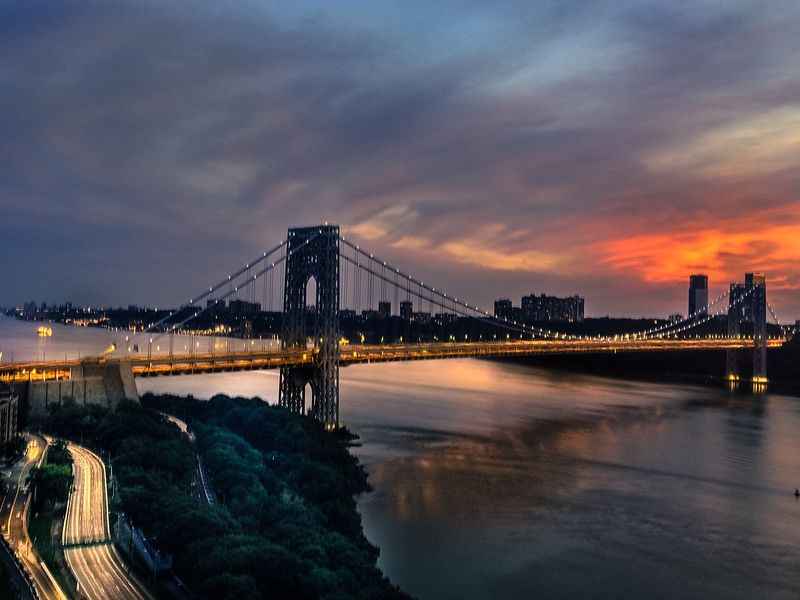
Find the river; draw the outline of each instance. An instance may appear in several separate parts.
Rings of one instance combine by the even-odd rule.
[[[766,393],[757,395],[708,387],[630,382],[549,371],[497,362],[466,359],[346,367],[341,371],[341,413],[343,422],[363,439],[358,454],[368,468],[375,491],[358,500],[368,538],[381,548],[380,566],[393,581],[421,599],[548,598],[800,598],[800,503],[791,494],[800,484],[800,399]],[[276,371],[138,380],[140,391],[182,393],[205,399],[216,393],[261,397],[274,403],[277,393]],[[0,352],[24,358],[37,351],[90,353],[102,350],[111,338],[107,332],[56,327],[52,339],[36,340],[35,325],[0,318]]]

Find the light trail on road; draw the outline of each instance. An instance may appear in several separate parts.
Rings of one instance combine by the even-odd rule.
[[[40,466],[44,458],[47,443],[42,437],[26,434],[28,444],[22,459],[11,469],[11,475],[16,483],[16,487],[8,491],[3,500],[0,512],[0,520],[3,524],[3,534],[15,552],[19,561],[30,577],[38,595],[43,600],[67,600],[66,596],[35,549],[29,536],[27,520],[32,499],[31,492],[26,483],[29,474],[35,466]]]
[[[62,537],[66,562],[77,580],[79,587],[79,593],[90,600],[152,600],[151,596],[126,566],[111,540],[109,523],[105,468],[100,458],[86,448],[70,443],[68,447],[74,462],[75,482],[69,499]]]
[[[341,365],[364,363],[474,357],[479,358],[571,354],[611,354],[633,352],[715,351],[752,349],[756,346],[752,339],[732,337],[685,339],[674,338],[634,337],[624,335],[605,338],[515,340],[512,336],[505,341],[452,341],[387,344],[349,344],[340,346],[338,360]],[[125,362],[137,377],[150,376],[196,374],[313,365],[318,348],[259,349],[254,347],[243,351],[167,354],[93,359],[99,365]],[[77,360],[61,361],[34,361],[0,364],[0,381],[32,381],[69,380],[72,376],[70,369],[81,365]],[[779,348],[787,342],[786,338],[773,338],[766,341],[767,348]]]
[[[193,485],[195,492],[199,499],[205,502],[209,505],[215,504],[216,500],[214,495],[209,486],[201,456],[195,449],[195,453],[196,467]],[[195,435],[189,428],[187,423],[181,419],[172,415],[165,413],[160,413],[166,418],[180,429],[194,447],[196,440]]]

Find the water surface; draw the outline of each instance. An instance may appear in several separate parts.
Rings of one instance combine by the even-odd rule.
[[[800,504],[791,494],[800,484],[800,400],[771,394],[754,395],[704,387],[626,382],[554,372],[495,362],[471,359],[353,366],[342,369],[342,419],[363,441],[358,453],[367,466],[375,491],[359,501],[368,538],[381,548],[380,565],[394,581],[419,598],[754,598],[800,598]],[[267,371],[138,380],[140,391],[191,393],[200,399],[219,393],[277,399],[277,372]],[[0,318],[0,351],[15,344],[8,321]],[[99,348],[107,341],[101,332],[89,330]],[[88,352],[92,339],[75,338]]]

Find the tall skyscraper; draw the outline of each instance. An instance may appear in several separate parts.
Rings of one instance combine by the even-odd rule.
[[[391,302],[387,301],[379,301],[378,306],[378,312],[381,318],[387,318],[391,316]]]
[[[689,288],[688,311],[688,315],[692,316],[696,314],[701,315],[706,315],[708,310],[708,276],[704,274],[690,274]]]

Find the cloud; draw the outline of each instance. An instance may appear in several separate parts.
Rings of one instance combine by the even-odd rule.
[[[653,155],[643,158],[647,167],[654,170],[693,175],[714,179],[768,176],[783,171],[800,168],[800,106],[786,106],[768,112],[737,118],[732,122],[706,132],[675,147],[658,150]]]
[[[793,57],[800,54],[800,14],[795,2],[704,2],[682,5],[652,1],[440,3],[370,3],[369,7],[327,6],[303,2],[271,7],[259,2],[168,4],[137,0],[129,3],[5,3],[0,14],[0,160],[0,207],[8,228],[6,281],[0,304],[33,296],[55,300],[77,288],[73,301],[170,304],[284,235],[287,227],[333,220],[370,249],[479,304],[489,304],[494,296],[544,291],[585,293],[591,313],[672,312],[683,307],[687,272],[703,266],[720,279],[753,268],[766,269],[787,292],[778,296],[787,313],[800,312],[800,301],[788,292],[800,280],[792,256],[800,176],[796,167],[800,94]]]
[[[795,203],[779,209],[731,219],[720,219],[713,225],[698,225],[683,231],[667,233],[645,233],[598,243],[595,249],[603,264],[621,276],[632,273],[637,274],[650,284],[667,284],[687,279],[689,273],[708,273],[712,286],[724,289],[730,281],[742,281],[744,271],[765,272],[772,297],[782,304],[792,306],[800,287],[800,270],[797,266],[797,258],[800,254],[800,204]]]

